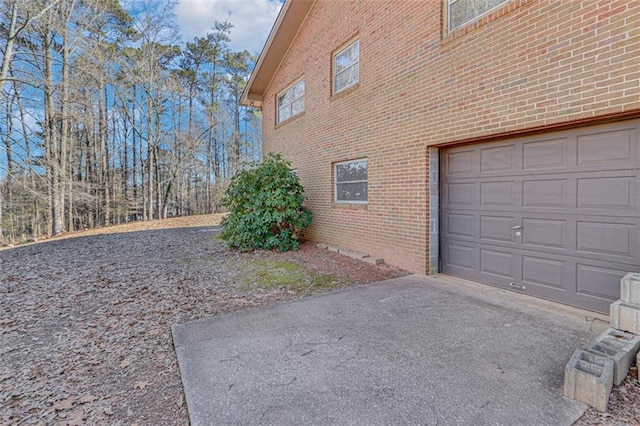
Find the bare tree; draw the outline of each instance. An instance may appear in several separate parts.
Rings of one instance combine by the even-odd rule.
[[[10,15],[9,24],[6,35],[6,41],[2,63],[0,70],[0,86],[7,80],[14,52],[14,46],[19,34],[33,22],[39,19],[47,13],[52,8],[56,7],[60,0],[56,0],[49,3],[38,9],[33,9],[33,4],[24,0],[10,0],[1,2],[4,10],[10,10]],[[19,23],[19,17],[21,13],[24,17]]]
[[[246,159],[255,158],[260,152],[259,115],[236,104],[246,82],[254,57],[245,52],[231,52],[229,48],[231,24],[215,22],[210,32],[181,48],[173,14],[175,0],[132,0],[128,3],[115,0],[0,0],[0,41],[2,94],[0,109],[0,240],[27,238],[132,220],[161,218],[173,215],[213,212],[219,208],[217,202],[227,179]],[[136,9],[134,15],[127,13],[126,8]]]

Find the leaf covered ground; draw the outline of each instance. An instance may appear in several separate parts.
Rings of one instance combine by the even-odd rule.
[[[188,417],[170,330],[172,324],[194,320],[399,276],[405,272],[384,265],[374,266],[306,244],[294,253],[253,252],[245,254],[229,250],[217,238],[216,227],[221,218],[219,214],[124,225],[68,235],[39,243],[0,251],[0,424],[47,424],[171,425],[188,424]],[[635,366],[629,378],[612,392],[607,414],[589,410],[576,424],[640,425],[640,387]]]
[[[306,244],[294,253],[253,252],[241,253],[227,249],[212,226],[219,222],[220,216],[209,215],[120,226],[76,234],[0,251],[0,424],[121,424],[176,425],[189,423],[170,330],[171,325],[394,277],[406,274],[388,266],[374,266]]]

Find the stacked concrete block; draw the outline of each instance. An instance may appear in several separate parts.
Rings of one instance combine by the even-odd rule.
[[[628,273],[621,279],[621,299],[611,304],[610,312],[611,326],[616,329],[626,331],[640,336],[640,273]]]
[[[603,356],[612,359],[614,363],[614,377],[613,381],[616,386],[624,381],[634,360],[640,349],[640,337],[633,334],[610,328],[603,333],[592,342],[585,350],[596,355]]]
[[[614,368],[614,361],[608,357],[602,356],[578,348],[574,353],[565,368],[564,396],[587,404],[602,412],[606,411],[609,398],[613,386]]]
[[[621,283],[621,300],[633,305],[640,306],[640,273],[628,273],[622,278]]]
[[[565,396],[581,401],[601,411],[605,412],[613,384],[618,385],[624,381],[635,358],[640,366],[640,273],[629,273],[621,279],[621,299],[611,305],[610,312],[611,327],[594,340],[586,348],[576,350],[565,368],[565,377],[564,392]]]
[[[636,334],[640,334],[640,306],[637,306],[626,303],[622,300],[619,300],[611,304],[610,313],[611,327]]]

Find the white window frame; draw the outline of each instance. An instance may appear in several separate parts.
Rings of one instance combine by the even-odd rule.
[[[503,6],[511,0],[502,0],[502,2],[488,9],[467,21],[463,22],[459,24],[454,28],[451,27],[451,6],[456,3],[462,1],[467,1],[465,0],[445,0],[447,9],[446,8],[447,20],[447,32],[451,33],[489,14],[499,8]],[[489,0],[485,0],[486,3]]]
[[[348,44],[333,55],[332,59],[333,77],[332,75],[333,87],[333,93],[335,94],[355,85],[359,82],[359,76],[360,72],[359,67],[360,62],[359,47],[359,39],[355,39]],[[352,63],[344,69],[338,72],[337,69],[337,58],[351,48],[356,45],[357,51],[357,60]],[[347,72],[352,72],[356,65],[358,68],[358,74],[357,79],[353,82],[342,87],[338,88],[337,83],[338,76],[343,74]]]
[[[304,78],[301,78],[281,92],[276,97],[276,124],[280,124],[294,117],[299,115],[305,111],[306,107],[305,94],[306,96],[306,84]],[[281,105],[281,101],[284,100],[289,93],[293,93],[295,88],[300,85],[301,83],[303,88],[301,95]],[[293,104],[302,99],[303,103],[302,110],[293,114]],[[281,112],[284,110],[288,110],[289,114],[286,118],[282,118]]]
[[[349,160],[345,161],[337,162],[333,164],[334,181],[334,202],[342,204],[368,204],[368,190],[367,193],[367,200],[363,201],[359,200],[338,200],[338,184],[359,183],[365,183],[368,189],[368,158],[359,158],[357,159]],[[362,180],[348,181],[338,182],[338,171],[337,173],[338,166],[358,162],[364,162],[366,166],[367,174],[367,180]]]

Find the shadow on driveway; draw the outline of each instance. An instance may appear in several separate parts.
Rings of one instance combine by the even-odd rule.
[[[173,335],[192,425],[231,424],[275,424],[282,425],[319,424],[505,424],[570,425],[584,412],[585,406],[562,397],[563,370],[574,349],[590,340],[606,327],[597,315],[482,285],[422,276],[409,276],[375,284],[225,316],[173,326]]]

